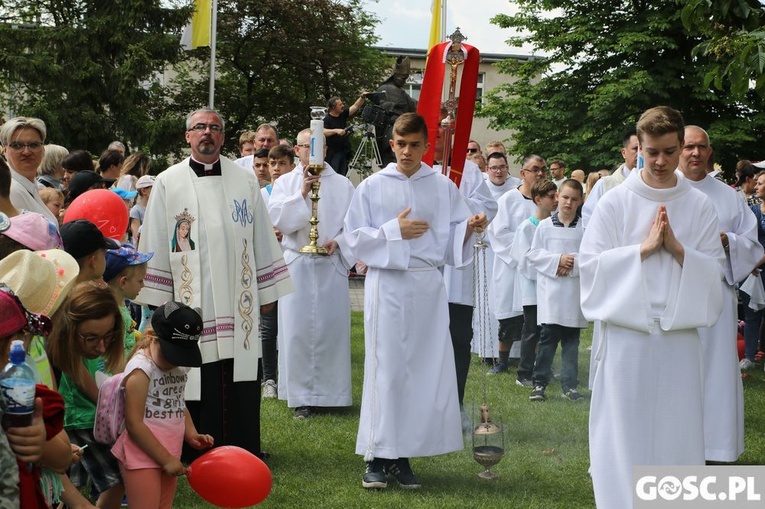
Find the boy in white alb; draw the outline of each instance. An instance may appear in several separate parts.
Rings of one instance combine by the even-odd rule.
[[[722,309],[723,251],[715,208],[704,194],[692,187],[677,169],[684,142],[684,127],[681,113],[667,107],[656,107],[644,112],[636,126],[645,167],[630,174],[625,181],[602,197],[588,224],[580,248],[581,307],[586,318],[603,322],[596,354],[589,427],[591,474],[598,509],[630,509],[633,504],[633,467],[637,465],[705,465],[705,445],[703,425],[703,363],[698,328],[714,325]]]
[[[536,270],[537,290],[537,323],[541,326],[539,346],[534,367],[533,380],[534,388],[530,397],[530,401],[545,401],[545,388],[549,382],[553,359],[559,342],[562,350],[561,383],[564,396],[573,401],[583,398],[578,392],[578,350],[580,329],[588,326],[580,308],[579,268],[577,258],[583,233],[582,223],[576,211],[582,202],[583,191],[581,183],[569,178],[561,184],[558,191],[558,208],[550,217],[541,222],[536,230],[528,256],[528,264]]]
[[[394,124],[391,146],[398,160],[365,180],[357,188],[345,219],[345,235],[355,257],[368,266],[365,287],[365,365],[362,401],[356,453],[364,456],[367,465],[362,484],[365,488],[386,488],[388,474],[393,474],[403,489],[416,489],[421,483],[412,471],[408,458],[415,456],[434,456],[463,448],[454,358],[449,331],[448,302],[443,277],[439,268],[447,263],[455,267],[463,266],[472,259],[472,232],[485,229],[486,217],[482,214],[472,216],[453,182],[420,161],[429,148],[427,126],[423,117],[412,112],[400,116]]]

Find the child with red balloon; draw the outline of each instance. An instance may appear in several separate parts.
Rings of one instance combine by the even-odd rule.
[[[184,394],[189,368],[201,366],[202,360],[198,342],[204,325],[199,312],[181,303],[169,301],[155,310],[151,322],[152,328],[147,330],[145,338],[125,368],[124,382],[125,392],[125,431],[120,435],[111,451],[120,463],[120,468],[131,507],[171,509],[178,476],[186,474],[187,470],[180,460],[183,440],[196,449],[212,448],[213,438],[209,435],[198,433],[185,407]]]

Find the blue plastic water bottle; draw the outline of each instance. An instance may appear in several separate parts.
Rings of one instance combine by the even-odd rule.
[[[6,402],[6,409],[2,416],[2,429],[7,429],[11,427],[25,427],[31,425],[34,412],[35,388],[35,379],[33,371],[25,362],[26,354],[22,340],[14,340],[11,345],[9,357],[10,362],[5,367],[0,375],[0,390]]]

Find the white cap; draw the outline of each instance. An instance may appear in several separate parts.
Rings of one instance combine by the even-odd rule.
[[[155,177],[151,175],[144,175],[138,179],[136,185],[136,189],[140,189],[149,187],[153,187],[155,179]]]

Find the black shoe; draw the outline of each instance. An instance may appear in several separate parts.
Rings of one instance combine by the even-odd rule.
[[[531,402],[532,401],[539,401],[543,402],[546,401],[545,391],[546,387],[542,385],[535,385],[533,390],[529,398]]]
[[[530,387],[528,388],[534,387],[533,381],[527,378],[517,378],[515,383],[519,386],[524,387]]]
[[[388,460],[379,458],[375,458],[374,460],[366,463],[366,470],[363,476],[362,485],[364,488],[371,489],[382,489],[387,488],[387,478],[385,470],[385,465]]]
[[[494,365],[487,373],[487,375],[491,375],[503,373],[507,371],[508,371],[508,366],[507,362],[499,361],[494,364]]]
[[[573,389],[565,390],[563,394],[564,397],[572,401],[579,401],[585,398],[575,389],[575,388]]]
[[[310,417],[316,413],[314,407],[304,406],[295,408],[294,417],[296,419],[305,419]]]
[[[408,458],[398,458],[397,460],[389,460],[385,468],[388,474],[393,475],[402,489],[417,489],[421,487],[421,484],[418,478],[413,472],[409,463]]]

